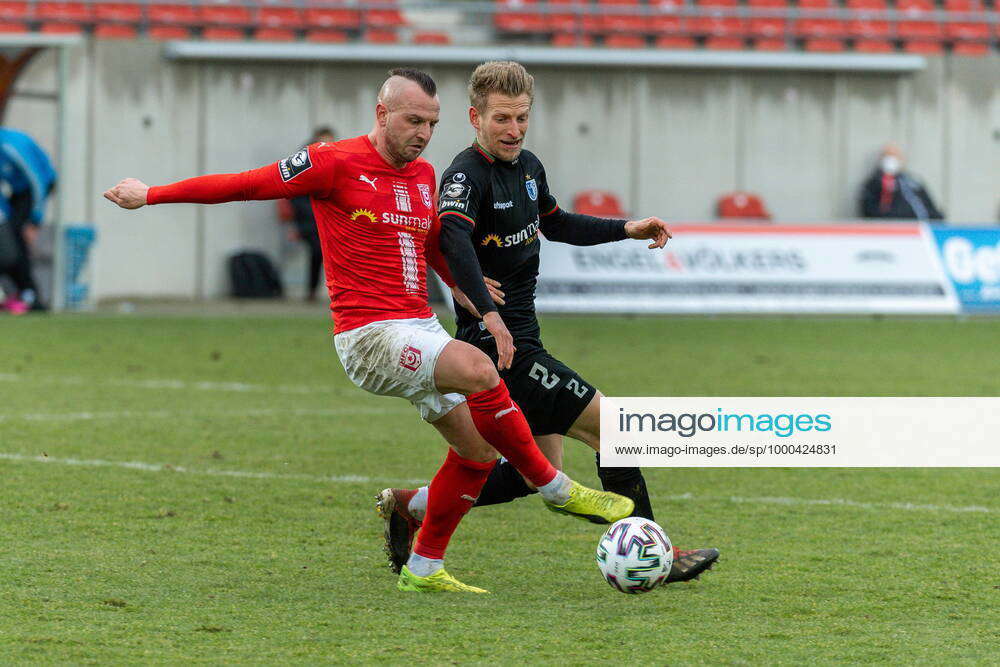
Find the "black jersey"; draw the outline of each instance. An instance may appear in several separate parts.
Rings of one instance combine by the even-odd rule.
[[[518,346],[535,344],[540,346],[540,331],[535,312],[534,303],[539,263],[539,247],[538,232],[542,217],[558,209],[556,201],[549,191],[543,166],[535,155],[523,149],[516,161],[506,162],[493,158],[476,143],[457,155],[442,177],[439,195],[438,213],[458,216],[474,226],[472,239],[483,274],[500,282],[506,304],[498,307],[499,313]],[[477,318],[456,304],[457,338],[493,350],[492,338]]]

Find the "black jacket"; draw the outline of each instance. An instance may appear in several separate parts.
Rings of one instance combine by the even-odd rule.
[[[860,203],[861,215],[866,218],[934,220],[942,220],[945,216],[937,207],[922,184],[905,172],[897,173],[894,180],[895,186],[887,206],[882,207],[883,175],[882,170],[876,170],[864,184]]]

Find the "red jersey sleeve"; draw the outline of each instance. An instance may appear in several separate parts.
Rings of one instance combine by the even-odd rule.
[[[191,178],[168,185],[150,187],[147,193],[147,204],[176,203],[193,203],[210,204],[235,201],[282,199],[306,195],[320,197],[328,196],[332,186],[336,162],[334,150],[324,150],[324,144],[313,144],[274,164],[235,174],[215,174]]]
[[[431,227],[426,241],[425,250],[426,261],[449,287],[455,287],[455,282],[450,271],[446,260],[440,248],[440,242],[439,238],[440,228],[440,221],[437,215],[434,214]]]

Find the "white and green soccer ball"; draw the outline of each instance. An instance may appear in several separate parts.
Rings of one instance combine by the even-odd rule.
[[[671,543],[662,527],[653,521],[639,517],[629,517],[618,521],[609,527],[598,543],[596,555],[597,564],[607,582],[618,591],[629,594],[645,593],[658,587],[665,581],[673,562],[673,551]]]

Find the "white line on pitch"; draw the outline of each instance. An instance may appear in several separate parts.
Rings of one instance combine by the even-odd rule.
[[[131,461],[115,461],[96,459],[61,458],[0,452],[0,460],[75,466],[100,467],[113,467],[154,472],[165,472],[211,476],[260,479],[296,480],[323,483],[353,483],[407,485],[424,484],[427,479],[399,479],[372,477],[355,475],[323,476],[305,474],[246,471],[241,470],[191,469],[181,466]],[[957,513],[996,513],[997,509],[981,506],[955,506],[896,502],[890,503],[874,503],[840,499],[813,499],[782,497],[749,497],[735,496],[723,497],[697,496],[685,493],[660,498],[671,501],[684,501],[695,500],[713,502],[728,502],[758,505],[814,506],[843,507],[871,510],[891,510]]]
[[[251,393],[307,394],[333,391],[337,389],[330,385],[267,385],[239,382],[190,381],[174,379],[150,379],[146,380],[114,378],[50,377],[8,373],[0,373],[0,381],[51,384],[75,386],[92,386],[99,385],[149,389],[188,390]]]
[[[29,413],[0,415],[0,422],[17,420],[43,422],[112,420],[139,418],[146,419],[175,419],[185,417],[214,418],[243,418],[259,416],[338,416],[398,414],[411,413],[413,409],[403,408],[356,407],[352,408],[309,409],[289,409],[269,408],[231,411],[112,411],[95,412],[86,411],[63,413]]]

